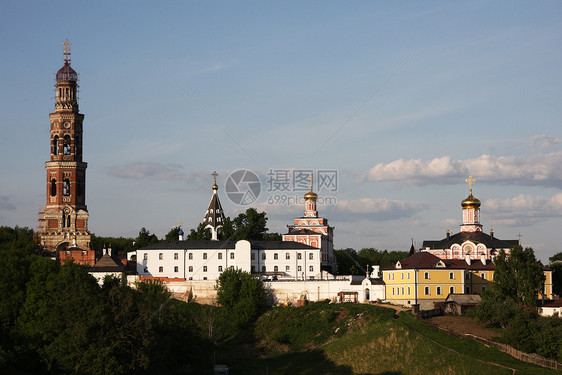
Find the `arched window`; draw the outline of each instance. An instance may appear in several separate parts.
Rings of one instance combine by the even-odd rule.
[[[439,287],[438,285],[436,289],[437,291],[437,295],[441,295],[442,294],[441,289],[440,285]]]
[[[218,266],[218,272],[222,272],[223,270],[223,266]]]
[[[274,266],[274,272],[278,272],[278,266]]]
[[[56,179],[53,178],[51,181],[50,194],[52,196],[56,196]]]
[[[179,257],[178,253],[174,253],[174,260],[178,260],[179,258]]]
[[[278,253],[274,253],[274,260],[277,260],[278,258]]]
[[[218,254],[218,258],[219,260],[222,259],[222,253],[219,252]]]
[[[189,272],[193,272],[193,266],[189,266],[188,271]]]
[[[70,196],[70,183],[69,179],[64,179],[63,184],[63,195],[66,196]]]
[[[232,252],[230,254],[230,259],[234,259],[235,258],[235,254],[236,253]]]
[[[65,135],[63,139],[63,154],[66,155],[70,155],[71,151],[70,153],[71,146],[70,148],[71,141],[71,137],[69,135]]]
[[[159,253],[159,260],[163,260],[163,253]]]
[[[203,259],[207,259],[207,253],[203,253]]]
[[[266,266],[264,266],[266,265],[262,266],[262,272],[266,272]]]
[[[301,253],[297,253],[297,258],[298,260],[302,259],[302,254]]]
[[[449,292],[450,294],[454,294],[454,288],[455,287],[451,286]]]
[[[63,213],[62,218],[62,227],[64,228],[66,225],[66,214]]]
[[[71,216],[69,215],[67,215],[67,225],[65,226],[70,227]]]
[[[309,259],[312,260],[313,260],[314,256],[313,253],[309,253]]]
[[[174,272],[178,272],[179,269],[178,266],[174,266]]]
[[[59,137],[60,136],[56,135],[53,140],[53,153],[54,155],[58,155],[59,153]]]
[[[159,272],[162,273],[163,271],[163,266],[159,266]]]
[[[191,260],[193,259],[193,253],[189,253],[188,255],[188,259]]]
[[[370,291],[367,287],[365,290],[365,299],[366,301],[370,301]]]
[[[426,295],[430,295],[430,288],[426,286],[424,289],[424,294]]]

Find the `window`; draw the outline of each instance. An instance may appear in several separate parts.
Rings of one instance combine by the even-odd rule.
[[[425,272],[424,275],[424,279],[426,279],[426,280],[430,279],[429,274],[429,272]]]
[[[203,266],[203,272],[207,272],[207,266]]]
[[[53,178],[51,181],[51,188],[50,195],[52,196],[56,196],[56,179]]]
[[[251,272],[254,273],[255,271],[255,266],[251,266]]]
[[[278,260],[278,253],[274,253],[274,260]]]
[[[407,287],[407,292],[409,296],[411,292],[410,287]]]
[[[401,287],[401,294],[404,295],[404,287]]]
[[[465,280],[469,280],[470,278],[470,274],[471,273],[467,272],[465,274]]]
[[[148,254],[146,253],[144,253],[143,258],[145,260],[149,259],[148,258]]]
[[[252,252],[251,256],[251,260],[255,260],[255,253]]]
[[[193,253],[189,253],[188,255],[188,259],[192,260],[193,258]]]
[[[264,253],[266,252],[262,253],[262,260],[266,260],[266,253]]]
[[[404,274],[402,271],[401,276],[402,281],[404,278]]]
[[[159,260],[163,260],[163,253],[159,253]]]
[[[163,266],[159,266],[159,272],[162,273],[163,271]]]
[[[466,286],[468,287],[465,287],[465,292],[466,294],[470,294],[470,287]]]
[[[437,286],[436,291],[437,291],[437,295],[442,295],[441,287],[439,286]]]
[[[451,286],[449,292],[450,294],[454,294],[454,287]]]
[[[59,153],[59,137],[60,136],[56,135],[53,140],[53,153],[54,155],[58,155]]]
[[[481,273],[481,278],[484,280],[486,280],[486,274],[485,273]]]
[[[222,272],[223,270],[223,266],[218,266],[218,272]]]
[[[409,272],[405,275],[407,275],[407,279],[410,279],[410,276]]]
[[[314,258],[314,254],[313,253],[309,253],[309,260],[313,260]]]
[[[312,266],[313,265],[309,266],[309,271],[312,272],[314,271],[314,267]]]
[[[278,266],[274,266],[274,272],[278,272]]]
[[[176,272],[177,273],[179,269],[178,266],[174,266],[174,272]]]
[[[451,272],[449,274],[449,279],[453,280],[455,277],[454,278],[454,274],[455,273]]]
[[[297,253],[297,258],[298,260],[302,259],[302,254],[301,253]]]
[[[203,259],[207,259],[207,253],[203,253]]]
[[[266,266],[264,266],[266,265],[262,266],[262,272],[266,272]]]
[[[286,253],[286,259],[289,260],[290,258],[290,253]]]
[[[193,277],[189,277],[189,280],[193,280]]]
[[[286,268],[286,272],[289,272],[290,270],[290,266],[287,265]]]
[[[70,196],[70,180],[68,179],[64,179],[63,182],[63,195],[66,196]]]
[[[148,272],[148,267],[145,266],[143,272],[146,273]]]
[[[235,258],[235,254],[236,253],[232,252],[230,254],[230,259],[234,259]]]
[[[218,258],[219,260],[222,259],[222,253],[219,252],[218,254]]]
[[[63,139],[63,154],[66,155],[70,155],[70,147],[71,139],[69,135],[65,135]]]
[[[395,289],[393,286],[392,291],[392,295],[395,295]]]
[[[174,260],[178,260],[179,256],[178,253],[174,253]]]
[[[188,272],[193,272],[193,266],[189,266],[188,268]]]
[[[300,272],[302,271],[302,266],[299,265],[297,270]]]
[[[430,288],[426,286],[424,289],[424,294],[426,295],[430,295]]]
[[[207,280],[207,277],[203,277],[203,280]]]

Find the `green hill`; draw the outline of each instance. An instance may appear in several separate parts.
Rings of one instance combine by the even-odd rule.
[[[303,307],[279,307],[271,310],[259,318],[255,325],[254,336],[259,339],[251,343],[247,340],[234,340],[217,348],[217,363],[226,363],[230,368],[230,374],[451,374],[512,374],[513,370],[522,374],[537,374],[560,373],[515,360],[508,355],[468,339],[463,339],[452,336],[419,322],[409,313],[394,314],[394,310],[376,306],[352,304],[330,304],[321,302]]]

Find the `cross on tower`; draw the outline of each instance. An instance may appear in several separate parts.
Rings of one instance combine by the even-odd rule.
[[[312,193],[313,189],[313,174],[311,174],[309,180],[310,178],[310,190]]]
[[[216,171],[215,171],[211,174],[214,178],[214,183],[216,186],[216,179],[218,175]]]
[[[521,239],[522,235],[520,232],[517,236],[518,238],[519,244],[521,244]]]
[[[72,43],[69,42],[67,38],[66,41],[61,44],[64,45],[64,49],[63,53],[65,61],[65,62],[69,62],[71,59],[70,60],[71,51],[70,47]]]
[[[472,196],[472,187],[473,183],[477,180],[475,179],[473,179],[471,175],[470,175],[468,179],[464,180],[469,184],[470,193]]]

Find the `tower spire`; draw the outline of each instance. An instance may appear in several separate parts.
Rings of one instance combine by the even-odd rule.
[[[71,60],[71,49],[70,47],[72,43],[71,44],[67,38],[62,44],[63,45],[64,45],[63,55],[64,57],[64,62],[69,64]]]
[[[218,240],[218,229],[223,227],[224,222],[225,218],[221,204],[217,194],[218,186],[216,182],[216,178],[218,175],[216,171],[211,174],[214,179],[214,183],[212,187],[213,193],[212,197],[207,210],[204,217],[204,221],[205,229],[209,228],[211,230],[211,234],[212,240]]]

